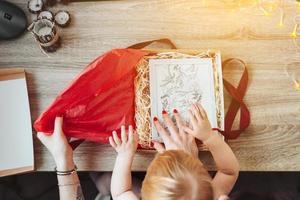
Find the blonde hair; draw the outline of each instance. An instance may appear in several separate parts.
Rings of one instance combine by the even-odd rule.
[[[213,200],[213,192],[211,184],[211,179],[208,173],[204,168],[201,162],[197,159],[186,153],[182,151],[174,150],[170,150],[157,155],[148,168],[145,179],[144,179],[141,192],[143,200]]]

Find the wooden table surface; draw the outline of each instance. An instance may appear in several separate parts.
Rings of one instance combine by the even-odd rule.
[[[32,118],[33,122],[38,116],[86,65],[98,56],[113,48],[122,48],[141,41],[166,37],[170,38],[181,48],[205,50],[210,49],[219,49],[222,53],[223,59],[234,57],[240,58],[247,62],[250,76],[249,88],[245,98],[251,113],[251,126],[236,140],[228,141],[240,162],[241,170],[246,171],[300,171],[300,91],[294,88],[291,79],[285,74],[285,64],[299,61],[300,54],[289,35],[294,26],[293,18],[300,12],[292,3],[286,4],[284,26],[279,29],[278,25],[280,14],[277,10],[272,16],[263,16],[263,12],[254,7],[244,7],[240,10],[234,10],[220,1],[208,1],[206,5],[200,0],[124,0],[120,1],[107,1],[72,3],[67,6],[58,5],[50,10],[66,9],[72,14],[72,24],[61,32],[63,47],[48,57],[41,53],[29,32],[16,40],[8,41],[0,41],[0,68],[25,67],[27,74]],[[86,142],[76,149],[74,156],[79,170],[98,171],[107,171],[112,170],[116,153],[107,145]],[[49,153],[34,136],[35,162],[37,171],[52,171],[55,165]],[[153,158],[154,153],[138,152],[134,161],[133,170],[138,171],[145,170]],[[241,71],[235,68],[224,71],[224,76],[231,81],[236,82]],[[209,153],[200,153],[201,159],[211,171],[215,169],[213,161]],[[27,12],[25,1],[12,0],[26,10],[29,20],[33,16]],[[225,109],[230,101],[229,97],[225,94]]]

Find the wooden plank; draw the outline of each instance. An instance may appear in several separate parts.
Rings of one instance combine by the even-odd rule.
[[[34,171],[34,167],[32,166],[25,166],[27,167],[22,167],[6,170],[0,171],[0,177],[3,177],[17,174],[26,173]]]
[[[255,7],[249,7],[232,13],[232,7],[216,1],[208,1],[208,5],[203,5],[202,1],[196,0],[183,1],[179,0],[168,1],[156,0],[130,0],[126,1],[107,1],[70,3],[68,7],[59,5],[51,10],[66,9],[72,14],[72,22],[70,27],[61,30],[63,48],[48,57],[42,54],[29,33],[16,40],[10,41],[0,41],[0,66],[9,67],[22,66],[26,69],[31,106],[32,120],[36,119],[41,112],[50,104],[58,93],[90,62],[109,49],[126,47],[137,42],[165,37],[172,38],[179,48],[204,50],[211,49],[219,49],[222,53],[222,58],[238,57],[247,62],[250,76],[249,88],[245,100],[249,107],[252,115],[251,126],[239,139],[229,142],[240,162],[241,169],[245,171],[300,171],[300,165],[300,101],[300,92],[293,88],[292,82],[286,74],[284,68],[286,64],[299,61],[300,54],[289,35],[293,28],[293,19],[300,11],[289,1],[285,8],[286,19],[283,28],[278,28],[279,16],[278,10],[273,16],[266,17]],[[115,154],[110,147],[92,143],[86,143],[75,150],[75,160],[80,170],[112,170]],[[45,148],[35,138],[35,151],[37,171],[53,170],[54,165],[53,160]],[[138,153],[133,166],[134,171],[145,170],[153,157],[153,153]],[[225,70],[224,75],[229,81],[237,82],[241,71],[235,68]],[[200,158],[211,170],[215,169],[211,157],[206,153]],[[21,7],[26,8],[26,2],[21,2],[14,0]],[[225,108],[230,103],[230,99],[226,94],[225,99]],[[27,12],[28,18],[35,17]]]
[[[25,73],[24,69],[18,68],[8,69],[4,69],[6,68],[2,69],[0,67],[0,81],[15,79],[23,78],[25,77]]]

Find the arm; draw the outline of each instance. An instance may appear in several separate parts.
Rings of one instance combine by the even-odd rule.
[[[204,143],[209,149],[217,165],[218,171],[212,182],[214,189],[214,194],[217,199],[221,195],[225,195],[229,194],[235,183],[238,177],[239,171],[239,165],[237,160],[234,154],[231,149],[221,138],[214,130],[213,132],[204,108],[199,104],[194,104],[189,111],[189,115],[192,128],[184,127],[184,130],[193,135]]]
[[[75,172],[69,175],[57,175],[59,190],[59,192],[60,200],[69,200],[73,199],[80,200],[84,200],[84,198],[81,187],[79,179],[76,170]],[[63,172],[73,170],[75,167],[73,161],[69,163],[71,164],[61,164],[63,165],[57,163],[57,171],[61,171]]]
[[[212,154],[213,157],[217,166],[218,170],[212,182],[213,186],[214,186],[215,190],[214,192],[216,197],[218,197],[225,194],[225,195],[229,194],[233,187],[238,177],[239,173],[239,165],[237,160],[234,154],[231,149],[221,138],[215,131],[208,139],[204,141],[204,143],[209,149]]]
[[[55,120],[55,126],[53,134],[49,135],[45,135],[44,133],[37,133],[38,138],[46,147],[50,152],[54,159],[56,164],[56,170],[63,173],[67,173],[68,175],[61,175],[57,174],[58,183],[60,200],[84,200],[84,197],[82,193],[81,187],[78,176],[76,172],[75,167],[73,160],[73,150],[69,145],[67,140],[62,130],[63,118],[57,117]],[[66,172],[74,170],[71,174]]]
[[[132,126],[129,126],[128,139],[125,130],[125,126],[121,126],[121,140],[118,138],[117,133],[113,130],[113,137],[110,137],[109,140],[112,147],[117,151],[118,155],[117,155],[111,181],[111,190],[112,196],[114,200],[138,200],[137,196],[133,193],[132,189],[132,185],[131,168],[135,152],[137,148],[137,134],[133,130]]]

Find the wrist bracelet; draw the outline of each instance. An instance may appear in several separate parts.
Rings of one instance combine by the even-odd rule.
[[[64,186],[68,186],[79,185],[81,183],[77,182],[76,182],[74,183],[60,184],[58,184],[59,187]]]
[[[70,175],[76,172],[77,172],[77,166],[75,165],[74,169],[66,171],[58,171],[56,166],[55,168],[55,171],[57,175],[62,176]]]

